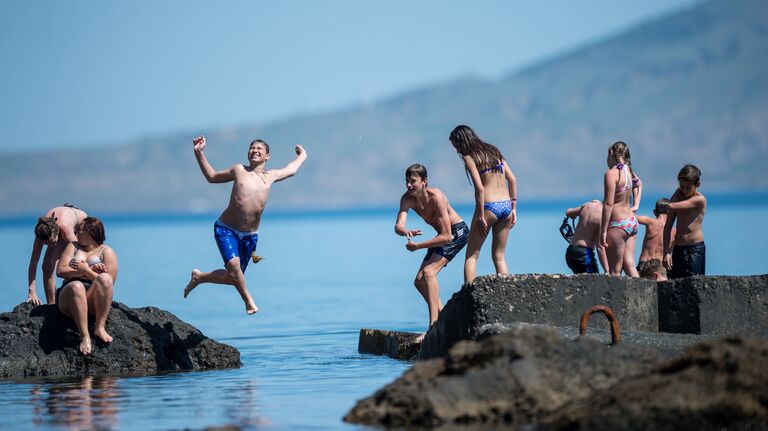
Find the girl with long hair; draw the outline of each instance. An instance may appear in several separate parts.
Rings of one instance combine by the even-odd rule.
[[[481,140],[469,126],[459,125],[451,133],[449,138],[453,146],[462,159],[467,177],[474,186],[476,207],[471,224],[464,269],[464,283],[472,282],[476,275],[477,260],[482,246],[489,232],[492,231],[492,258],[497,274],[507,274],[508,270],[505,258],[505,251],[509,232],[516,222],[516,212],[517,190],[516,179],[498,148]]]

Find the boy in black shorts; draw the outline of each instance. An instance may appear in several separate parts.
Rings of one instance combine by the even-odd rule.
[[[396,234],[408,237],[406,248],[410,251],[426,248],[428,251],[421,265],[414,281],[414,285],[427,303],[429,311],[429,326],[434,324],[442,307],[437,276],[440,270],[466,245],[469,230],[466,224],[451,206],[443,192],[436,188],[429,188],[427,182],[427,169],[419,164],[413,164],[406,170],[405,175],[407,191],[402,195],[395,227]],[[405,227],[408,213],[411,209],[438,232],[436,237],[415,244],[412,239],[422,233],[420,230],[409,230]]]
[[[664,233],[664,264],[670,272],[669,274],[672,279],[705,274],[706,250],[702,228],[707,202],[705,196],[699,192],[701,171],[695,165],[685,165],[680,171],[678,175],[679,188],[675,191],[668,205],[668,217],[665,224]],[[677,222],[673,247],[671,241],[673,225]]]

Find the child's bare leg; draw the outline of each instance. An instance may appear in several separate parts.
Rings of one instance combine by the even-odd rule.
[[[607,233],[607,240],[608,246],[606,250],[606,253],[608,261],[610,275],[615,276],[621,276],[622,266],[623,268],[624,253],[626,234],[623,229],[615,228],[608,228]]]
[[[73,319],[77,328],[81,335],[81,340],[79,349],[83,355],[87,355],[91,354],[92,348],[88,327],[87,314],[88,302],[85,289],[83,284],[79,282],[71,282],[61,291],[58,306],[59,310],[65,315]]]
[[[629,276],[634,278],[638,278],[639,274],[637,270],[634,256],[637,238],[637,234],[631,236],[626,240],[624,254],[623,267],[625,274]]]
[[[184,290],[184,298],[186,298],[193,289],[202,283],[228,284],[226,276],[226,271],[222,269],[215,270],[210,272],[202,272],[196,268],[192,270],[190,281]]]
[[[509,226],[506,220],[502,220],[501,222],[497,222],[493,227],[492,246],[492,258],[497,274],[508,274],[508,268],[506,263],[505,254],[508,236],[510,231]]]
[[[471,226],[466,248],[466,255],[464,269],[464,282],[467,283],[471,282],[476,276],[476,270],[477,262],[481,248],[487,234],[483,235],[479,227],[475,217],[473,217],[472,226]]]
[[[89,311],[94,315],[95,321],[93,335],[106,343],[111,343],[114,339],[106,330],[106,322],[112,302],[113,294],[113,281],[111,276],[106,273],[101,273],[94,281],[92,287],[87,291],[88,307]]]
[[[257,313],[258,309],[251,295],[247,289],[243,273],[240,266],[240,258],[234,257],[227,262],[227,268],[226,273],[227,278],[230,282],[227,284],[232,284],[236,289],[245,303],[246,309],[246,313],[250,315]]]

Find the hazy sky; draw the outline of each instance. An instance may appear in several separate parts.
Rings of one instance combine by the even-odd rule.
[[[697,0],[564,0],[459,2],[455,1],[135,1],[25,1],[0,2],[0,132],[0,152],[125,143],[143,136],[266,122],[299,113],[306,113],[371,102],[408,90],[468,75],[494,79],[524,66],[621,31],[636,23],[694,4]]]

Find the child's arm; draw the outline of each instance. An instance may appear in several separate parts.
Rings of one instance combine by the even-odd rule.
[[[407,201],[406,195],[401,197],[400,208],[398,213],[394,230],[396,234],[410,238],[414,236],[421,235],[421,230],[407,230],[406,225],[407,217],[410,206]]]
[[[672,233],[673,228],[677,215],[675,211],[668,207],[668,214],[665,223],[663,235],[663,249],[664,253],[663,262],[667,270],[672,270],[672,250],[673,252]],[[678,196],[677,190],[673,195],[671,200],[676,200]]]
[[[287,178],[291,177],[296,174],[296,173],[305,161],[307,157],[307,153],[300,144],[295,146],[295,151],[297,155],[296,159],[290,162],[283,168],[271,171],[269,173],[275,176],[275,182],[281,181]]]
[[[633,177],[637,179],[637,181],[633,186],[632,191],[634,205],[630,209],[635,213],[639,208],[642,196],[642,181],[637,177]]]
[[[36,277],[37,267],[41,253],[42,253],[43,242],[35,236],[28,271],[28,297],[27,302],[31,302],[35,305],[41,305],[42,303],[36,294]]]
[[[581,206],[573,208],[568,208],[565,213],[566,216],[570,218],[575,219],[580,216],[581,212],[583,211],[584,205],[583,203]],[[598,241],[599,243],[599,239],[598,237]]]
[[[75,253],[75,247],[74,243],[69,243],[66,247],[59,259],[57,269],[57,276],[62,278],[67,279],[83,275],[79,269],[74,268],[69,264],[72,260]]]
[[[234,166],[222,171],[216,171],[209,163],[203,151],[206,145],[206,141],[204,136],[199,136],[193,140],[193,149],[200,168],[204,176],[209,183],[222,183],[234,180],[235,176],[234,171]]]
[[[673,202],[669,202],[668,209],[672,211],[682,211],[701,208],[705,206],[706,200],[702,194],[697,194],[685,200]]]
[[[604,247],[608,247],[607,240],[607,229],[612,212],[612,208],[614,204],[615,191],[618,173],[619,172],[613,169],[609,169],[604,176],[604,191],[603,210],[600,230],[601,234],[599,243]]]
[[[504,160],[501,161],[508,167],[504,170],[506,181],[507,179],[508,187],[512,210],[509,218],[509,228],[513,227],[516,222],[517,189],[516,178],[515,176],[509,167],[508,163]]]
[[[103,263],[106,268],[106,272],[110,275],[114,283],[116,280],[118,268],[118,262],[116,254],[112,248],[108,246],[104,248]]]
[[[646,225],[646,226],[651,225],[654,221],[654,219],[650,217],[638,215],[636,218],[639,224]]]
[[[487,234],[488,226],[484,216],[484,187],[475,163],[471,156],[465,155],[463,159],[474,187],[476,204],[475,213],[475,218],[483,235]]]

